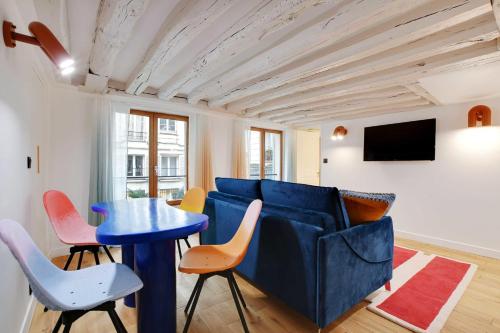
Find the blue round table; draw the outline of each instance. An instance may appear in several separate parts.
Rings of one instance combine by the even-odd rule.
[[[176,278],[175,255],[175,239],[183,238],[206,229],[208,225],[208,219],[206,215],[186,212],[168,205],[165,199],[153,198],[136,199],[99,203],[92,205],[92,211],[105,215],[105,221],[97,228],[96,235],[98,241],[103,244],[110,245],[122,245],[122,261],[134,270],[144,283],[143,289],[136,293],[135,301],[133,295],[126,298],[125,303],[129,306],[137,306],[138,333],[176,333]]]

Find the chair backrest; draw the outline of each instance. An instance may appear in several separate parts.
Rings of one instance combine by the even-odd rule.
[[[7,246],[20,265],[24,273],[27,278],[35,296],[41,303],[52,309],[57,306],[57,301],[47,291],[46,286],[52,282],[49,281],[58,281],[62,271],[50,262],[43,254],[35,244],[32,239],[23,227],[17,222],[10,220],[0,220],[0,238]]]
[[[55,190],[49,190],[43,194],[43,200],[44,206],[54,230],[59,239],[64,242],[68,242],[67,240],[72,238],[71,236],[78,230],[74,225],[83,224],[87,224],[87,223],[78,212],[69,198],[62,192]]]
[[[184,197],[179,207],[182,210],[194,213],[202,213],[204,209],[205,201],[206,197],[205,196],[205,191],[201,188],[197,187],[193,187],[186,192]]]
[[[229,242],[224,245],[226,254],[227,253],[238,259],[235,265],[240,263],[244,258],[246,254],[262,208],[262,200],[257,199],[253,201],[248,207],[241,223],[238,229],[233,237]]]

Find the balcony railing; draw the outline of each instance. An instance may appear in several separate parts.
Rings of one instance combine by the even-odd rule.
[[[163,179],[168,178],[181,178],[186,177],[186,175],[182,173],[183,169],[177,168],[159,168],[158,171],[158,177]],[[146,173],[146,169],[142,168],[130,168],[132,169],[128,169],[127,178],[135,178],[133,179],[142,178],[147,178],[148,176]]]
[[[158,171],[158,176],[161,177],[182,177],[185,176],[180,174],[181,169],[179,168],[159,168]]]
[[[147,142],[148,138],[148,133],[146,132],[128,131],[128,140],[130,141],[143,142]]]

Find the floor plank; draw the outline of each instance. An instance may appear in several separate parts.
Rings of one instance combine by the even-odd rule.
[[[404,239],[396,239],[399,245],[477,264],[478,270],[462,298],[449,318],[442,333],[500,332],[500,260],[489,258]],[[314,323],[287,307],[280,301],[261,292],[243,279],[236,277],[248,305],[245,315],[251,332],[296,333],[310,333],[319,331]],[[189,333],[237,333],[242,332],[241,324],[225,278],[214,277],[209,280],[201,295]],[[324,333],[343,333],[372,332],[391,333],[408,332],[407,330],[367,310],[366,303],[360,303],[322,331]],[[72,329],[72,333],[114,332],[110,319],[103,313],[90,313],[75,323]],[[181,333],[186,317],[183,311],[198,276],[178,273],[177,308],[177,331]],[[60,313],[52,312],[44,313],[42,305],[37,304],[29,333],[50,333]],[[120,300],[117,310],[129,333],[136,332],[135,310],[125,307]],[[84,268],[94,264],[93,257],[86,255],[83,262]],[[67,257],[60,257],[53,260],[55,264],[62,267]],[[115,258],[120,258],[119,249],[111,249]],[[101,262],[109,262],[104,254],[100,256]],[[77,260],[75,259],[71,269],[75,268]],[[194,239],[190,239],[191,244],[198,242]]]

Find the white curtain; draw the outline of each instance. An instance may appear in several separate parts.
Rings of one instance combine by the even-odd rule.
[[[296,172],[295,167],[296,169],[295,161],[296,145],[296,141],[297,137],[296,130],[291,128],[289,128],[284,131],[284,162],[283,160],[284,166],[284,171],[283,180],[290,182],[296,182]]]
[[[233,126],[232,158],[232,177],[237,178],[247,179],[249,176],[249,161],[248,157],[249,153],[249,147],[250,125],[246,121],[239,119],[235,119]]]
[[[206,194],[214,189],[214,183],[212,163],[212,136],[210,123],[210,119],[205,115],[197,115],[196,118],[196,155],[195,174],[196,172],[195,185],[204,189]]]
[[[127,167],[127,149],[129,108],[126,104],[108,101],[103,95],[97,99],[97,107],[96,114],[93,126],[91,168],[89,196],[89,201],[90,205],[97,202],[125,199],[126,195]],[[98,225],[101,221],[101,216],[90,211],[89,216],[89,223],[93,225]]]

